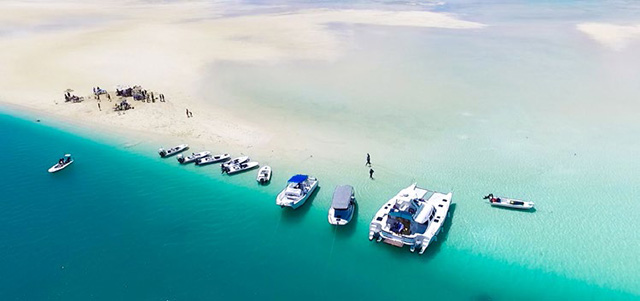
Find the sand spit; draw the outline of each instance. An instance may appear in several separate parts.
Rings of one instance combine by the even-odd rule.
[[[224,108],[214,107],[201,100],[202,75],[210,64],[220,61],[273,64],[286,60],[312,60],[333,61],[344,52],[349,33],[339,33],[328,27],[332,23],[340,23],[456,29],[483,28],[482,24],[460,20],[449,14],[421,11],[336,10],[319,9],[245,16],[223,17],[226,8],[222,5],[199,2],[168,4],[123,3],[113,4],[64,2],[60,3],[1,3],[0,60],[0,102],[82,123],[209,141],[233,141],[240,146],[255,146],[267,142],[273,134],[264,132],[256,122],[226,112]],[[139,85],[163,92],[168,102],[151,106],[139,106],[125,114],[117,114],[110,110],[99,110],[94,99],[79,103],[64,103],[64,89],[74,89],[79,96],[91,95],[91,87],[100,86],[112,92],[119,85]],[[187,119],[184,113],[187,108],[195,114],[194,118]]]
[[[623,26],[624,25],[618,25],[603,23],[583,23],[577,25],[577,29],[588,35],[592,39],[606,47],[618,51],[625,49],[633,40],[640,40],[640,24]]]

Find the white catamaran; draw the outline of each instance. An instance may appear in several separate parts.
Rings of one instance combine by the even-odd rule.
[[[451,192],[445,194],[417,187],[416,183],[402,190],[382,206],[373,219],[370,225],[369,240],[381,241],[399,247],[407,245],[413,253],[417,249],[419,254],[423,254],[431,242],[437,240],[437,235],[441,230],[446,218],[447,218],[452,196]]]

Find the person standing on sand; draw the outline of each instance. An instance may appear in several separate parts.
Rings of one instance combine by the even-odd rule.
[[[365,165],[367,166],[371,166],[370,158],[370,154],[368,153],[367,152],[366,161]]]
[[[189,119],[190,115],[189,117],[189,111],[190,110],[186,109],[186,115]]]
[[[373,179],[374,170],[371,168],[370,167],[369,174],[371,179]]]
[[[99,102],[97,105],[100,111],[101,111],[101,106]]]

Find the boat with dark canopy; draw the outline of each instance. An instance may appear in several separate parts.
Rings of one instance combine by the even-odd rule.
[[[356,203],[354,189],[351,185],[342,185],[335,188],[334,192],[332,202],[328,215],[328,220],[330,224],[335,225],[345,225],[350,222],[353,217],[355,210]]]

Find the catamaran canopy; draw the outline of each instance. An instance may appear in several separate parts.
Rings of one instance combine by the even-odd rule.
[[[296,184],[304,182],[308,177],[307,175],[303,175],[297,174],[299,175],[294,175],[294,176],[290,178],[288,182],[292,183],[296,183]]]
[[[337,186],[334,192],[332,204],[332,208],[342,210],[348,209],[351,201],[351,197],[353,193],[353,187],[348,185],[341,186]]]

